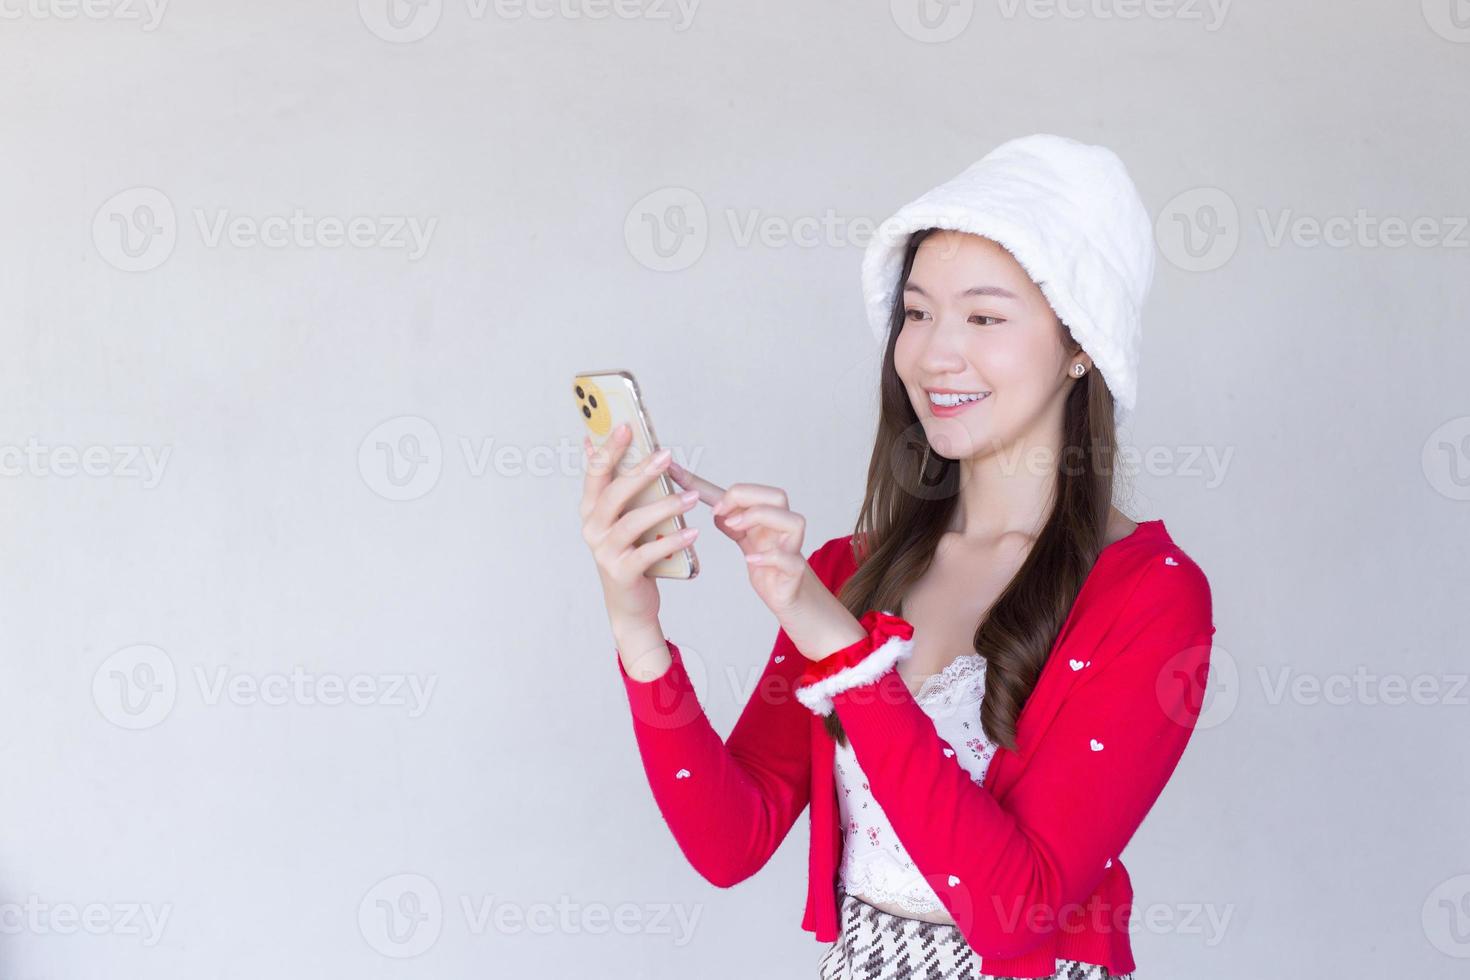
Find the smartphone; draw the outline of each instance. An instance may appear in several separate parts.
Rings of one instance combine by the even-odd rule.
[[[619,423],[626,423],[631,430],[632,439],[617,467],[620,474],[631,472],[659,448],[650,417],[636,381],[630,372],[623,370],[582,371],[574,376],[573,388],[579,412],[594,446],[602,446]],[[692,579],[697,576],[699,568],[697,556],[692,545],[654,563],[645,574],[657,578]],[[628,505],[628,509],[652,503],[680,491],[665,471],[638,493]],[[637,540],[639,545],[677,534],[686,527],[682,513],[676,513],[648,530]]]

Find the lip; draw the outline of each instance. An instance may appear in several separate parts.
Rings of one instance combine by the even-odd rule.
[[[956,416],[985,402],[993,393],[988,392],[984,397],[952,406],[942,406],[936,405],[928,399],[929,393],[948,394],[972,394],[974,391],[964,391],[956,389],[934,388],[924,389],[926,403],[932,416],[940,418],[947,418]]]

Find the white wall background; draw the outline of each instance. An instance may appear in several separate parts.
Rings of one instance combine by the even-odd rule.
[[[730,891],[711,888],[684,863],[644,784],[593,571],[577,531],[580,433],[566,387],[574,370],[629,366],[644,384],[665,441],[711,479],[781,484],[810,522],[809,549],[851,528],[871,437],[878,350],[862,317],[857,274],[866,229],[1008,137],[1047,130],[1115,148],[1158,217],[1161,260],[1147,317],[1139,412],[1123,437],[1151,459],[1120,502],[1135,520],[1160,517],[1212,580],[1217,622],[1217,701],[1127,858],[1136,885],[1140,978],[1461,976],[1470,960],[1466,555],[1470,531],[1470,237],[1464,97],[1470,78],[1470,13],[1463,2],[1160,2],[1146,13],[1117,1],[955,3],[920,21],[915,3],[631,5],[602,18],[589,0],[496,7],[469,0],[322,3],[0,0],[0,447],[3,559],[0,563],[0,977],[17,978],[813,977],[823,947],[802,931],[807,817],[762,874]],[[776,633],[733,548],[706,537],[699,581],[664,586],[666,630],[705,664],[704,703],[727,732]],[[665,258],[647,221],[684,218],[693,234]],[[419,930],[388,935],[383,903],[402,913],[423,896]],[[363,244],[321,245],[350,221]],[[404,220],[421,228],[423,249],[401,247]]]

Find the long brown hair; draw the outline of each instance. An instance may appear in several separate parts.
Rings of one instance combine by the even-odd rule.
[[[987,665],[981,727],[991,741],[1014,751],[1017,718],[1031,693],[1082,584],[1103,547],[1112,499],[1112,476],[1117,444],[1113,397],[1095,369],[1074,383],[1065,403],[1055,505],[1020,568],[995,601],[973,636],[973,650],[985,658]],[[910,236],[892,309],[882,369],[878,426],[868,470],[866,493],[851,540],[858,568],[839,591],[838,599],[857,617],[869,609],[899,610],[903,596],[926,570],[959,502],[959,463],[931,450],[924,473],[919,471],[929,445],[894,363],[895,344],[905,319],[902,286],[908,279],[919,244],[936,229],[927,229]],[[844,745],[848,742],[835,711],[823,721],[829,734]],[[1065,344],[1074,353],[1081,349],[1063,324]]]

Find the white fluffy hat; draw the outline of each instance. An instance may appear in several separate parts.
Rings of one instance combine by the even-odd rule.
[[[1152,281],[1155,259],[1152,221],[1119,157],[1106,148],[1051,134],[1035,134],[1004,142],[952,179],[907,204],[880,225],[865,252],[862,268],[864,298],[872,329],[881,343],[885,339],[909,235],[930,227],[968,232],[1002,243],[1039,286],[1052,308],[1092,360],[1115,398],[1119,423],[1131,415],[1135,406],[1141,339],[1141,311]]]

